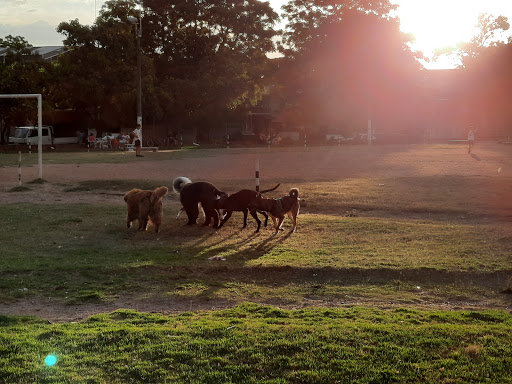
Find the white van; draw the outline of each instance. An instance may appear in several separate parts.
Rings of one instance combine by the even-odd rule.
[[[20,127],[15,128],[14,136],[9,137],[8,144],[24,144],[36,146],[38,145],[38,127],[32,126],[24,126]],[[58,144],[77,143],[77,137],[72,137],[54,138],[54,132],[53,127],[45,125],[42,128],[42,145],[51,145]]]

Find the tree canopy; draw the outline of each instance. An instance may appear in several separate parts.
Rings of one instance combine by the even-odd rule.
[[[283,35],[283,43],[282,50],[287,56],[291,56],[295,52],[300,52],[310,46],[312,42],[318,43],[329,37],[324,33],[328,31],[324,27],[327,25],[339,23],[349,11],[357,11],[367,14],[372,14],[383,17],[387,16],[390,12],[398,7],[387,0],[291,0],[283,7],[284,11],[283,17],[288,20]]]
[[[313,128],[319,124],[340,126],[353,127],[349,130],[361,130],[369,116],[397,109],[399,105],[407,101],[417,81],[417,77],[420,66],[414,54],[409,47],[410,37],[399,30],[399,20],[355,7],[354,2],[346,2],[345,8],[340,4],[330,16],[323,15],[320,21],[315,21],[316,28],[309,33],[310,37],[304,41],[302,37],[284,53],[288,54],[283,61],[281,74],[288,74],[288,91],[284,96],[288,101],[295,100],[296,109],[301,111],[300,119]],[[390,7],[381,5],[379,10],[388,11]],[[350,136],[354,132],[344,132]]]
[[[273,28],[279,17],[268,4],[255,0],[223,0],[217,1],[187,0],[169,1],[165,0],[148,0],[143,3],[145,7],[143,23],[145,52],[154,60],[156,72],[162,92],[168,94],[171,105],[169,113],[173,119],[195,121],[216,119],[222,110],[235,110],[255,101],[261,94],[265,84],[263,79],[268,72],[266,54],[274,49],[273,37],[277,33]]]
[[[291,0],[283,7],[286,24],[284,31],[275,30],[279,17],[266,1],[250,0],[144,0],[144,8],[139,0],[110,0],[105,2],[93,25],[81,25],[78,20],[63,21],[58,27],[67,50],[55,63],[30,58],[33,47],[22,37],[8,36],[0,40],[0,47],[10,49],[0,64],[0,86],[3,93],[43,93],[46,106],[86,111],[95,121],[95,126],[113,129],[134,126],[136,109],[137,55],[141,53],[143,110],[145,121],[184,130],[197,128],[207,135],[209,128],[244,115],[271,88],[273,98],[280,98],[282,114],[288,116],[290,123],[317,131],[324,125],[350,135],[355,130],[362,130],[370,118],[397,128],[411,127],[418,118],[414,113],[422,102],[420,53],[410,50],[412,37],[400,31],[400,20],[391,16],[397,6],[389,0]],[[478,18],[478,33],[468,42],[438,53],[456,53],[465,69],[464,85],[476,93],[464,97],[472,111],[491,111],[512,121],[508,108],[512,98],[508,68],[511,62],[510,43],[498,41],[499,34],[510,28],[507,17],[484,14]],[[141,20],[142,32],[138,51],[134,24],[128,20],[133,16]],[[269,54],[278,50],[283,57],[269,60]]]
[[[263,78],[267,72],[267,52],[273,49],[272,37],[276,34],[272,27],[279,18],[268,4],[253,0],[212,1],[184,0],[172,1],[146,0],[142,11],[135,0],[118,1],[112,0],[105,3],[94,25],[85,27],[76,20],[59,24],[58,31],[66,36],[65,43],[70,52],[61,58],[60,84],[56,90],[64,103],[74,108],[90,110],[108,121],[123,110],[135,110],[126,107],[131,103],[135,105],[136,50],[133,26],[128,21],[128,15],[142,19],[141,49],[142,54],[143,110],[145,115],[158,120],[164,119],[177,121],[181,124],[191,124],[206,118],[210,120],[226,110],[241,108],[258,98],[263,88]]]
[[[499,34],[509,29],[510,25],[507,17],[501,16],[496,17],[489,14],[482,14],[478,16],[477,24],[474,26],[477,28],[477,32],[468,42],[461,42],[454,47],[446,47],[435,51],[435,56],[438,57],[442,55],[456,55],[459,59],[463,67],[468,67],[478,59],[479,55],[489,47],[492,47],[500,44],[499,38]]]
[[[13,36],[9,35],[4,39],[0,38],[0,47],[7,49],[4,60],[0,61],[0,93],[7,94],[42,94],[45,100],[49,98],[49,86],[55,79],[54,67],[51,63],[38,61],[36,56],[33,52],[33,47],[22,36]],[[0,105],[0,113],[1,117],[14,122],[24,122],[27,120],[35,121],[37,116],[36,103],[33,99],[2,99]]]
[[[92,118],[99,121],[103,121],[109,125],[134,125],[135,117],[131,118],[132,114],[125,112],[135,111],[135,98],[136,64],[136,47],[132,24],[128,22],[127,17],[136,14],[134,8],[136,3],[131,0],[126,1],[107,1],[101,10],[96,22],[91,26],[83,26],[76,20],[61,23],[58,27],[58,31],[66,36],[64,43],[68,48],[68,52],[60,57],[59,64],[59,80],[54,89],[55,98],[59,101],[59,107],[69,107],[89,112]],[[144,61],[144,83],[150,83],[152,79],[152,68],[150,62]]]

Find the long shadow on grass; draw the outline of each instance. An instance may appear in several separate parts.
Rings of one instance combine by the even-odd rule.
[[[436,285],[451,285],[449,284],[483,286],[491,288],[504,287],[512,274],[512,270],[488,272],[458,271],[444,271],[426,268],[403,270],[383,269],[339,268],[326,267],[320,268],[300,268],[289,266],[266,267],[261,266],[251,267],[242,267],[210,266],[206,268],[199,268],[201,276],[207,271],[209,277],[215,277],[219,279],[237,280],[243,282],[268,283],[274,285],[285,285],[296,282],[307,281],[335,282],[341,285],[366,284],[382,284],[394,281],[406,281],[412,283],[426,283]]]
[[[239,265],[239,261],[245,263],[251,260],[257,259],[269,253],[274,248],[285,242],[289,237],[291,233],[283,234],[278,236],[270,235],[265,238],[261,239],[262,233],[254,232],[247,236],[237,238],[233,244],[233,234],[227,234],[221,237],[215,242],[208,243],[207,248],[201,244],[206,240],[208,236],[204,236],[193,244],[189,249],[194,254],[201,254],[202,259],[220,255],[224,255],[225,258]],[[249,250],[243,248],[248,245],[258,237],[260,238],[257,244],[250,248]],[[228,245],[227,240],[231,240]]]
[[[398,295],[401,290],[418,292],[419,287],[435,292],[439,289],[440,296],[448,294],[444,293],[444,287],[449,291],[453,288],[464,291],[464,287],[469,287],[478,291],[493,292],[500,292],[499,296],[507,302],[512,303],[512,296],[507,286],[512,270],[486,273],[474,272],[451,272],[427,269],[397,270],[382,269],[334,268],[297,268],[289,266],[275,267],[241,267],[233,268],[222,265],[196,269],[187,276],[187,281],[201,284],[206,289],[196,295],[187,295],[186,300],[201,300],[216,297],[216,292],[233,285],[240,286],[246,284],[250,286],[259,286],[269,291],[287,286],[310,287],[314,296],[327,298],[333,295],[323,293],[323,288],[327,286],[348,287],[370,287],[381,286],[396,290]],[[175,288],[167,286],[162,289],[172,294]],[[178,270],[172,272],[180,276]],[[187,283],[181,280],[180,284]],[[471,300],[470,296],[465,300]],[[167,277],[172,280],[172,276]]]
[[[405,270],[342,268],[298,268],[290,266],[274,267],[233,267],[224,262],[215,262],[208,265],[195,268],[175,268],[163,270],[157,267],[143,268],[137,273],[145,275],[148,279],[141,287],[145,293],[144,286],[149,283],[151,291],[163,293],[177,301],[189,303],[208,303],[213,299],[225,297],[225,303],[239,299],[247,300],[246,294],[255,299],[262,291],[271,296],[279,294],[281,288],[286,293],[288,288],[301,291],[304,298],[312,297],[318,299],[334,299],[346,296],[339,294],[346,288],[352,298],[361,289],[363,297],[367,287],[372,290],[382,286],[386,292],[396,291],[396,297],[400,298],[403,292],[412,292],[421,299],[421,292],[417,289],[425,290],[442,302],[449,301],[460,301],[469,302],[473,299],[470,292],[486,292],[484,296],[475,297],[474,300],[486,300],[487,295],[512,305],[512,295],[505,290],[512,270],[486,273],[472,272],[450,272],[426,269]],[[460,299],[449,292],[453,290],[462,294]],[[226,298],[226,290],[232,293],[234,297]],[[335,290],[329,293],[325,290],[328,286]],[[468,287],[468,295],[464,294],[464,287]],[[425,299],[429,301],[437,301],[434,297]],[[165,279],[157,278],[165,275]]]
[[[60,285],[49,285],[51,281],[46,281],[47,273],[30,271],[26,273],[17,273],[15,278],[11,273],[0,273],[0,280],[9,285],[14,293],[10,293],[6,290],[4,299],[12,299],[20,296],[11,296],[25,287],[33,294],[48,297],[63,297],[63,291],[70,298],[83,296],[84,292],[88,293],[93,292],[98,297],[114,295],[134,295],[153,293],[159,295],[166,292],[176,298],[190,301],[201,300],[209,300],[217,297],[217,293],[231,286],[247,285],[254,287],[258,286],[269,292],[277,288],[289,286],[310,287],[320,296],[330,297],[331,295],[322,291],[327,286],[344,288],[385,286],[398,292],[403,289],[419,286],[423,289],[440,290],[440,295],[445,290],[441,287],[455,287],[459,291],[465,287],[494,295],[499,291],[502,299],[512,303],[512,296],[510,292],[510,280],[512,269],[494,272],[458,271],[446,271],[424,268],[404,270],[397,270],[381,268],[370,269],[352,268],[304,268],[289,266],[242,266],[220,261],[204,261],[203,254],[199,264],[191,266],[148,265],[122,270],[109,268],[105,269],[98,268],[88,269],[87,273],[67,274],[66,282]],[[259,248],[259,252],[266,252],[276,244],[271,239],[267,239]],[[198,293],[189,292],[182,297],[183,287],[201,287]],[[23,285],[17,287],[18,280],[24,280]],[[38,291],[44,288],[44,292]]]

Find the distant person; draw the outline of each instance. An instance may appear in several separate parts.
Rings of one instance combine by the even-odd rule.
[[[469,129],[468,136],[468,153],[471,153],[471,151],[474,145],[475,137],[475,133],[477,129],[476,130],[472,124]]]
[[[113,135],[110,141],[112,149],[113,148],[118,148],[120,145],[120,143],[118,139],[114,136]]]
[[[142,135],[142,128],[141,124],[137,124],[137,125],[133,133],[135,136],[134,144],[136,151],[136,157],[143,157],[145,156],[141,155]]]

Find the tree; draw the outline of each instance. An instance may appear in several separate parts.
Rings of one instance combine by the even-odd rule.
[[[460,69],[464,74],[464,81],[467,91],[464,96],[464,102],[472,123],[477,124],[481,127],[479,134],[481,138],[501,138],[512,136],[512,113],[510,107],[512,103],[512,76],[510,69],[512,62],[512,42],[492,45],[481,49],[473,62],[468,67]]]
[[[467,42],[463,42],[454,47],[449,47],[435,51],[436,56],[447,55],[455,55],[461,62],[459,69],[463,73],[462,83],[465,88],[460,101],[466,112],[466,119],[468,123],[480,125],[479,133],[480,137],[494,137],[503,136],[511,133],[508,128],[512,122],[512,117],[509,106],[512,102],[512,79],[509,68],[512,63],[512,42],[501,42],[502,33],[510,28],[507,17],[501,16],[496,17],[489,14],[480,14],[476,26],[478,32]]]
[[[219,0],[215,1],[197,0],[145,0],[143,21],[145,53],[153,59],[162,95],[166,94],[170,104],[166,111],[167,117],[173,120],[176,125],[191,126],[207,121],[211,126],[216,124],[226,112],[245,108],[246,104],[256,101],[264,89],[265,77],[268,73],[266,54],[274,49],[272,39],[276,33],[273,27],[279,17],[267,3],[254,0]]]
[[[509,29],[510,25],[507,17],[503,16],[496,17],[489,14],[480,14],[476,25],[477,33],[467,42],[462,42],[453,47],[448,47],[436,50],[435,53],[435,58],[444,55],[454,55],[458,57],[463,67],[467,67],[473,64],[487,47],[495,46],[499,44],[499,34]]]
[[[320,43],[323,39],[328,38],[323,27],[327,24],[335,24],[340,22],[348,11],[358,11],[367,14],[373,14],[382,17],[387,15],[398,7],[387,0],[291,0],[283,7],[284,11],[283,17],[288,20],[283,36],[283,45],[281,48],[283,52],[288,57],[295,55],[310,46],[311,42]]]
[[[52,88],[58,107],[66,107],[87,111],[96,122],[96,127],[107,129],[118,128],[122,126],[131,126],[135,120],[136,82],[136,43],[132,24],[128,21],[127,16],[139,16],[136,9],[136,2],[132,0],[121,1],[111,0],[105,3],[95,23],[91,26],[83,26],[76,20],[59,24],[57,30],[66,36],[64,42],[69,51],[59,59],[59,82]],[[154,81],[151,59],[143,56],[143,87],[151,88]]]
[[[32,56],[32,46],[24,38],[20,36],[16,36],[8,35],[4,39],[0,38],[0,48],[7,48],[7,51],[5,55],[3,62],[4,65],[8,65],[17,62],[22,62],[24,57]]]
[[[0,63],[0,93],[7,94],[25,94],[42,93],[44,102],[43,107],[47,109],[48,103],[48,85],[53,78],[54,70],[53,64],[42,60],[38,60],[38,56],[33,54],[33,47],[21,36],[13,36],[9,35],[2,39],[0,37],[0,47],[8,49],[5,58]],[[4,130],[8,129],[10,125],[23,124],[27,120],[36,121],[37,115],[37,105],[35,101],[30,99],[2,99],[0,102],[0,115],[4,120]],[[4,144],[4,135],[0,135],[0,143]]]
[[[271,27],[278,18],[268,4],[255,0],[223,0],[219,1],[185,0],[174,1],[146,0],[142,10],[135,0],[110,0],[105,3],[94,25],[90,27],[80,25],[77,20],[60,24],[57,30],[67,36],[64,42],[71,49],[60,61],[60,84],[54,90],[62,105],[89,110],[92,115],[114,125],[116,119],[127,124],[129,115],[122,111],[136,111],[128,105],[135,104],[135,40],[127,20],[130,15],[142,18],[142,36],[141,40],[143,83],[143,110],[145,116],[151,116],[155,121],[170,120],[191,126],[206,120],[211,124],[227,111],[235,110],[256,99],[263,88],[263,77],[266,73],[266,53],[273,49],[272,37],[276,34]]]
[[[399,20],[380,15],[391,7],[379,1],[379,7],[373,12],[359,5],[353,9],[355,2],[343,2],[337,6],[321,11],[311,9],[311,24],[315,28],[308,32],[307,39],[300,32],[288,48],[283,51],[286,55],[281,64],[279,75],[283,81],[283,99],[287,100],[288,106],[300,114],[297,120],[301,120],[307,130],[319,133],[325,129],[351,136],[356,131],[366,131],[367,119],[372,119],[381,132],[386,129],[399,130],[409,126],[414,117],[410,115],[412,99],[410,95],[417,93],[418,75],[421,67],[415,55],[409,48],[410,36],[400,32]],[[295,15],[301,12],[291,8],[297,1],[289,2],[287,10],[289,15]],[[315,1],[308,3],[317,7],[328,3]],[[382,127],[384,121],[388,121],[388,127]],[[301,7],[305,7],[306,2],[300,2]]]

